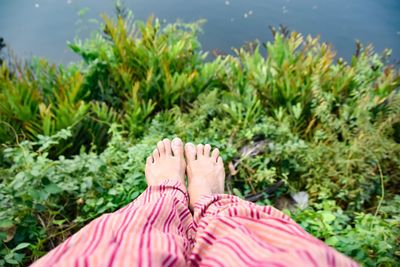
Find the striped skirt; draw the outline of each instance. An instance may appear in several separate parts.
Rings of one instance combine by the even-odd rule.
[[[223,194],[203,196],[195,205],[193,215],[188,208],[188,197],[185,185],[175,181],[165,181],[162,185],[151,186],[134,201],[116,212],[104,215],[94,220],[60,245],[34,263],[33,266],[225,266],[358,266],[357,263],[307,233],[285,214],[270,206],[260,206],[240,199],[234,196]]]

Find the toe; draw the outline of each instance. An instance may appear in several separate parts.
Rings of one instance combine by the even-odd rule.
[[[217,161],[219,154],[220,153],[218,148],[217,148],[213,150],[212,155],[211,157],[214,162],[218,162]]]
[[[147,157],[146,161],[146,165],[149,165],[153,163],[153,158],[154,157],[151,156]]]
[[[155,149],[153,152],[154,161],[158,160],[160,157],[160,155],[158,149]]]
[[[206,157],[210,157],[211,145],[207,144],[204,146],[204,154]]]
[[[160,140],[157,144],[158,152],[159,150],[160,158],[161,158],[165,156],[165,147],[163,142],[161,141]]]
[[[175,157],[183,157],[183,144],[180,138],[174,138],[172,142],[172,151]]]
[[[193,143],[187,143],[185,146],[185,154],[187,161],[190,161],[188,162],[195,160],[196,154],[196,148]]]
[[[204,148],[203,144],[198,144],[197,147],[197,157],[204,156]]]
[[[218,157],[217,161],[217,165],[224,167],[223,166],[223,162],[222,157]]]
[[[165,152],[167,156],[171,156],[171,141],[168,139],[164,139],[163,141],[165,149]]]

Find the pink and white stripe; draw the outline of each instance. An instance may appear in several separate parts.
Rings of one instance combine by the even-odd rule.
[[[125,207],[111,214],[106,214],[96,219],[37,261],[31,266],[172,266],[358,266],[358,264],[305,232],[289,217],[272,207],[262,207],[230,195],[212,195],[204,196],[196,203],[193,217],[188,208],[188,195],[184,185],[176,181],[165,181],[161,185],[151,186],[134,201]]]

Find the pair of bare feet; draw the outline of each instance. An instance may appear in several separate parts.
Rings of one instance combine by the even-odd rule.
[[[219,155],[219,149],[214,149],[211,154],[211,146],[208,144],[204,145],[200,144],[196,146],[191,143],[187,143],[184,148],[182,141],[178,138],[176,138],[171,142],[168,138],[158,142],[157,147],[153,152],[153,156],[149,156],[146,161],[145,176],[149,186],[159,184],[166,180],[176,180],[185,184],[185,171],[188,179],[189,208],[193,210],[194,205],[201,196],[209,194],[219,194],[224,192],[224,187],[225,173],[222,159]],[[186,157],[185,162],[184,153]]]

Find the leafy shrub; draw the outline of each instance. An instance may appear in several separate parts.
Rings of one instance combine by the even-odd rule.
[[[110,212],[127,204],[136,198],[146,187],[143,171],[145,155],[149,154],[153,149],[150,145],[140,144],[133,146],[123,140],[115,125],[110,128],[112,137],[105,150],[100,154],[82,152],[70,159],[60,156],[58,160],[52,160],[48,158],[48,149],[56,144],[61,140],[71,136],[71,130],[62,130],[52,137],[39,136],[37,142],[25,141],[15,147],[5,149],[5,157],[13,162],[12,168],[3,171],[2,182],[0,186],[0,204],[2,208],[0,212],[0,226],[2,230],[13,230],[9,236],[13,240],[4,245],[0,253],[6,257],[5,261],[10,264],[21,262],[26,255],[21,253],[20,249],[16,249],[11,253],[6,247],[18,247],[22,241],[30,248],[29,256],[32,260],[39,257],[52,248],[92,219],[106,212]],[[2,240],[7,239],[3,232]]]
[[[200,30],[199,23],[187,24],[178,23],[162,27],[157,19],[153,24],[151,17],[146,24],[139,21],[129,24],[130,19],[124,20],[120,17],[116,22],[103,15],[105,21],[104,34],[99,33],[84,43],[80,41],[70,45],[71,49],[83,57],[81,64],[72,64],[66,69],[62,66],[52,66],[44,59],[34,59],[26,66],[16,63],[18,72],[11,75],[9,66],[3,63],[0,73],[0,106],[1,122],[7,126],[0,128],[0,142],[13,142],[16,134],[36,141],[38,134],[51,135],[64,128],[72,126],[73,136],[50,153],[56,156],[62,154],[69,155],[77,153],[82,145],[89,147],[94,144],[100,149],[105,146],[108,139],[107,132],[110,123],[119,122],[132,138],[141,134],[151,115],[159,111],[168,109],[177,104],[185,108],[202,91],[213,85],[213,77],[218,67],[218,60],[213,64],[203,64],[206,54],[200,52],[196,34]]]
[[[386,202],[382,209],[384,216],[380,217],[369,213],[350,213],[343,211],[340,207],[336,206],[334,201],[324,201],[320,203],[315,203],[313,208],[302,210],[298,210],[294,213],[286,212],[294,219],[306,230],[319,239],[324,240],[327,244],[348,255],[357,261],[367,266],[381,265],[386,266],[396,266],[400,257],[399,243],[400,227],[400,221],[399,212],[396,208],[400,203],[400,198],[398,195],[391,201]],[[391,211],[385,214],[385,210]]]

